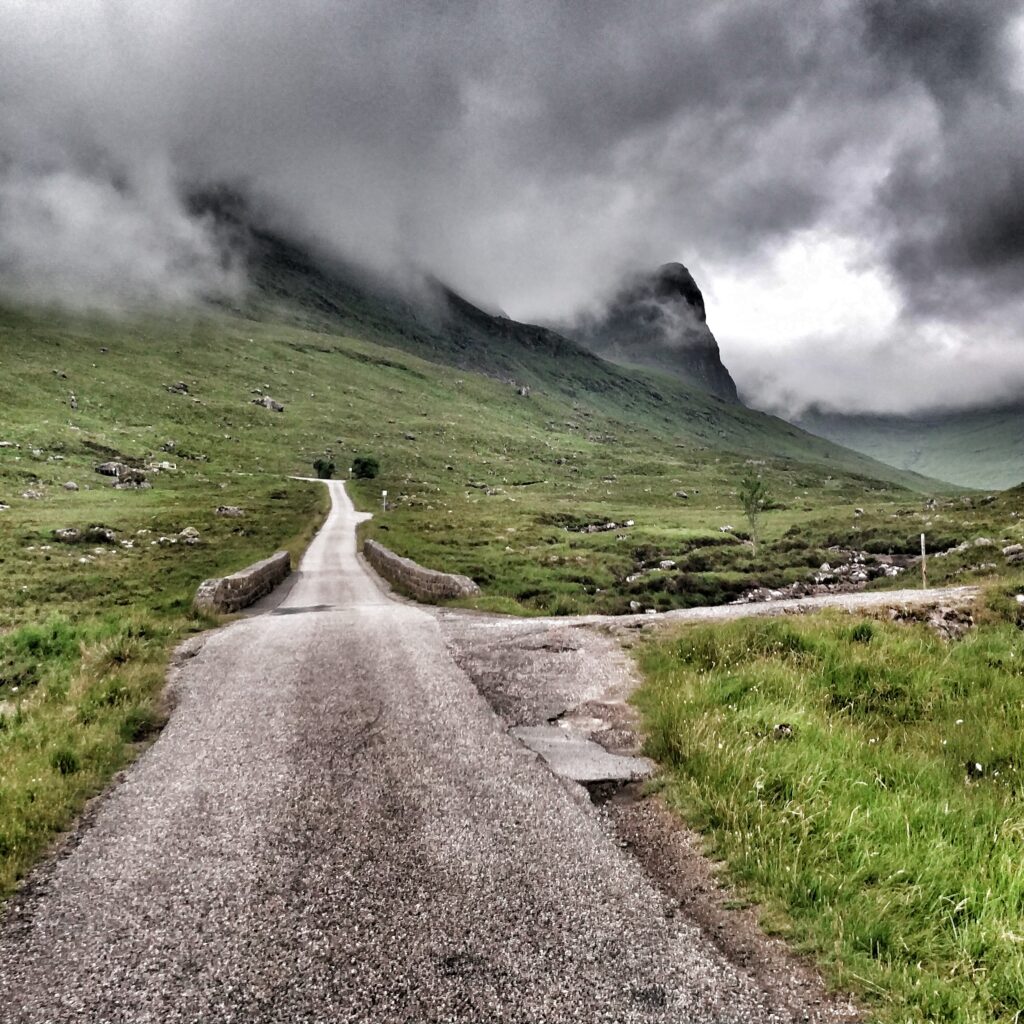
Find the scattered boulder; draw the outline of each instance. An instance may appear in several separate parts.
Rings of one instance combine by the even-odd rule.
[[[679,499],[687,500],[689,497],[688,493],[684,490],[676,490],[673,496]]]
[[[44,496],[40,490],[32,489],[28,489],[20,494],[23,500],[38,500]]]
[[[732,603],[738,604],[763,602],[807,597],[831,593],[846,593],[861,590],[870,581],[881,578],[894,578],[905,572],[905,567],[894,562],[893,556],[881,555],[876,556],[862,551],[852,551],[847,554],[847,560],[839,564],[822,563],[819,569],[804,580],[800,580],[778,589],[758,587],[744,593]]]
[[[69,406],[72,411],[77,411],[78,407],[78,403],[77,398],[74,392],[70,392],[69,395],[68,402]]]
[[[166,391],[173,394],[185,395],[189,395],[189,387],[185,382],[181,381],[171,385],[164,385]]]
[[[986,537],[978,537],[973,542],[973,547],[990,547],[995,546],[995,542],[991,539]]]
[[[778,723],[773,728],[771,734],[773,740],[777,741],[793,739],[795,734],[794,728],[788,723]]]
[[[719,527],[719,532],[726,533],[731,533],[734,529],[732,525],[727,524]]]
[[[201,535],[197,529],[193,527],[186,527],[179,532],[178,537],[184,543],[190,545],[195,545],[199,543],[201,539]]]
[[[7,504],[2,502],[0,502],[0,512],[4,511],[8,511],[11,507]]]
[[[17,443],[5,440],[0,442],[0,448],[17,448],[21,447]]]
[[[70,492],[77,491],[79,490],[79,486],[73,481],[68,481],[63,484],[63,489]]]
[[[965,765],[968,780],[976,780],[984,777],[984,767],[980,762],[974,761],[968,761]]]
[[[1024,554],[1024,545],[1018,543],[1016,544],[1012,544],[1002,548],[1002,554],[1007,557],[1009,557]]]
[[[938,634],[944,641],[960,640],[974,624],[973,616],[966,609],[940,605],[925,609],[903,608],[891,608],[888,613],[890,620],[899,623],[924,622]]]
[[[252,404],[260,406],[279,413],[283,413],[285,406],[278,402],[268,395],[263,396],[252,400]]]
[[[62,543],[72,544],[79,543],[102,544],[117,544],[117,536],[114,530],[101,524],[94,524],[82,529],[70,527],[54,530],[53,535],[54,539]]]
[[[177,470],[176,464],[172,462],[164,460],[147,464],[147,470],[154,472],[173,472]]]
[[[236,518],[244,516],[244,510],[237,506],[221,505],[215,509],[215,514],[220,516],[227,517]]]
[[[416,441],[416,434],[409,432],[404,433],[404,439],[408,441]]]
[[[664,559],[659,562],[658,568],[662,570],[668,570],[674,568],[676,565],[676,561],[669,559]]]
[[[928,625],[943,639],[949,641],[961,639],[970,629],[975,624],[972,615],[964,609],[940,606],[932,610],[929,614],[927,620]]]
[[[527,386],[520,386],[517,390],[517,394],[521,397],[530,397],[530,388]]]
[[[99,474],[114,477],[120,477],[121,474],[129,470],[129,467],[124,463],[116,461],[109,461],[100,464],[95,467],[95,472]]]
[[[140,470],[129,467],[125,467],[124,472],[118,475],[116,483],[114,485],[116,489],[147,489],[151,486],[146,477],[145,473]]]

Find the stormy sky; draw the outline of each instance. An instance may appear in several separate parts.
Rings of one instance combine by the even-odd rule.
[[[1005,0],[589,0],[272,0],[0,0],[0,292],[98,307],[189,300],[245,287],[240,269],[222,260],[207,223],[188,215],[181,196],[191,188],[225,182],[245,187],[275,222],[379,268],[421,265],[470,295],[522,319],[562,319],[601,300],[627,272],[677,259],[688,265],[705,292],[709,322],[743,393],[754,404],[791,412],[810,402],[848,410],[897,410],[982,403],[1024,394],[1024,6]]]

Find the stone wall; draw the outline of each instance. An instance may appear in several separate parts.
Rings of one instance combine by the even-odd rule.
[[[389,582],[421,601],[427,602],[476,596],[481,593],[480,588],[467,576],[444,573],[422,567],[412,560],[397,555],[374,540],[365,540],[362,553],[374,569]]]
[[[270,592],[287,577],[291,569],[290,554],[285,551],[280,551],[269,557],[227,577],[206,580],[198,588],[194,603],[198,610],[222,614],[236,612],[249,606]]]

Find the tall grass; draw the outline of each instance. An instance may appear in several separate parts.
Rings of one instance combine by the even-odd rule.
[[[107,619],[77,625],[57,615],[41,625],[24,626],[0,638],[0,896],[8,892],[55,834],[70,821],[84,799],[99,791],[113,772],[127,764],[137,748],[163,721],[160,698],[170,628],[149,618]]]
[[[958,643],[945,643],[924,626],[831,617],[765,620],[687,629],[674,637],[652,642],[640,654],[647,681],[637,696],[649,734],[649,752],[665,766],[668,798],[688,820],[706,833],[712,851],[725,860],[732,878],[763,906],[765,922],[819,957],[837,984],[858,990],[882,1021],[1010,1022],[1024,1019],[1024,805],[1021,794],[1024,753],[1024,649],[1014,607],[1004,598],[990,601],[984,624]]]

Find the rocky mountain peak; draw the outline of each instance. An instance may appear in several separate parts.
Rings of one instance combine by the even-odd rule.
[[[738,402],[736,386],[721,358],[717,342],[707,324],[703,295],[689,270],[681,263],[671,262],[652,272],[636,274],[626,280],[598,312],[583,317],[564,332],[603,358],[625,365],[645,366],[673,375],[729,401]]]

